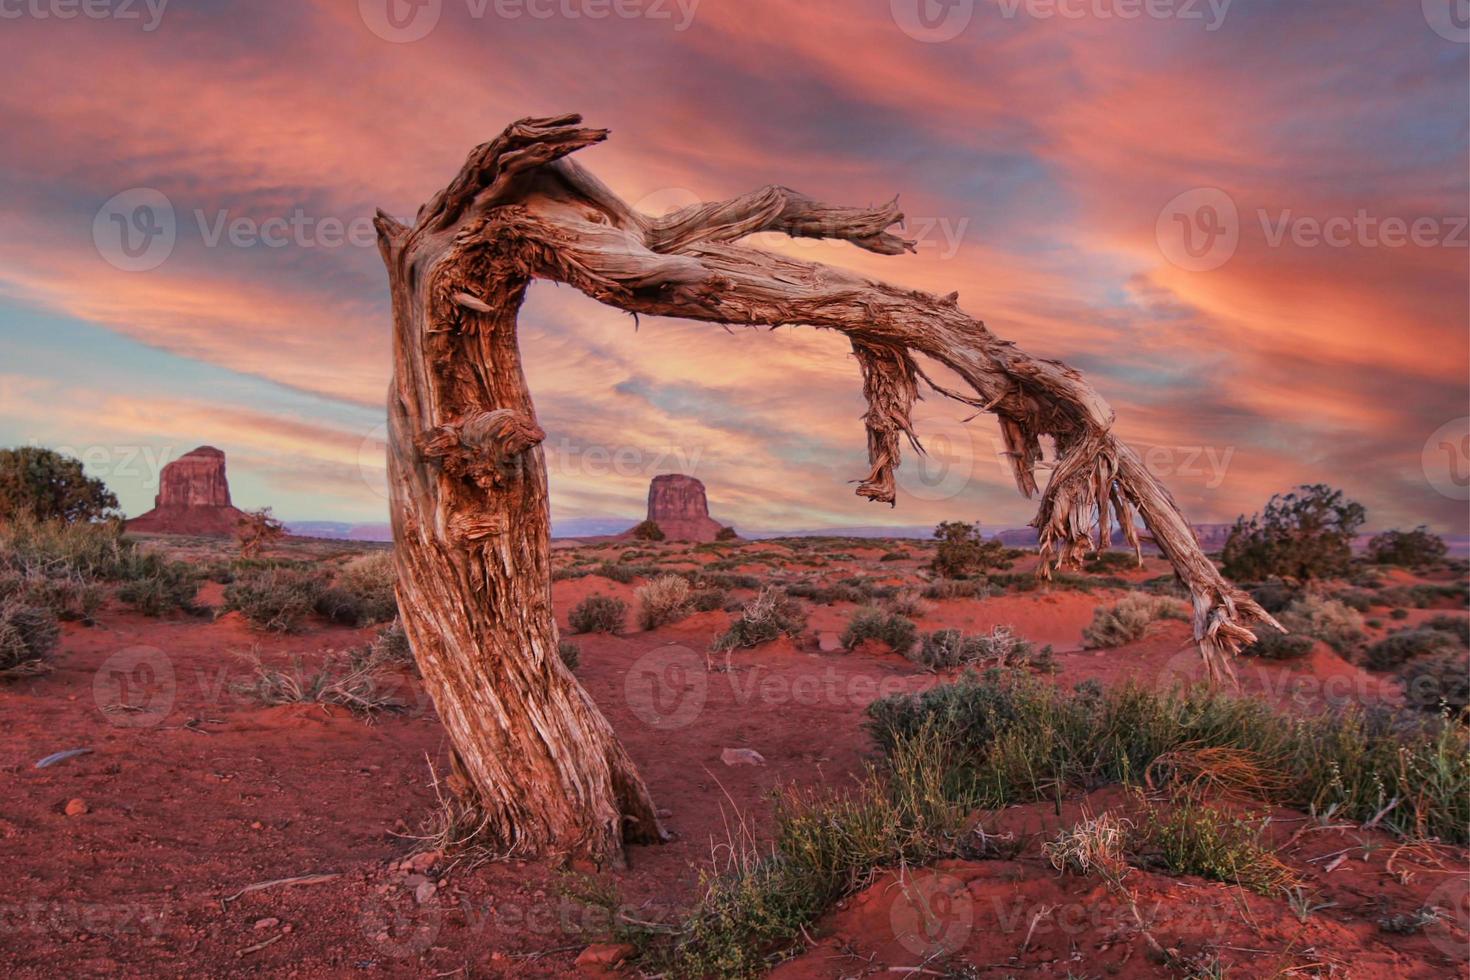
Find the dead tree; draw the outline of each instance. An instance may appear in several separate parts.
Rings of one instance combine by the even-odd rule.
[[[892,505],[902,442],[922,452],[910,420],[920,380],[944,396],[997,416],[1019,491],[1041,499],[1037,516],[1043,575],[1109,543],[1113,518],[1137,551],[1136,514],[1194,597],[1193,632],[1212,674],[1228,672],[1231,657],[1269,615],[1220,576],[1165,488],[1112,432],[1113,411],[1078,374],[1059,362],[1031,357],[960,309],[957,294],[939,297],[741,245],[741,238],[760,231],[842,240],[879,254],[898,255],[914,246],[889,230],[902,219],[895,202],[873,209],[833,207],[778,186],[656,217],[639,214],[568,156],[608,136],[569,116],[523,119],[471,153],[457,177],[421,209],[411,229],[380,211],[375,223],[390,280],[394,323],[389,468],[402,620],[454,748],[456,772],[482,812],[485,829],[505,851],[620,859],[624,843],[657,841],[663,837],[647,789],[608,723],[560,661],[551,601],[547,480],[538,424],[517,351],[517,313],[532,278],[563,282],[623,311],[752,326],[806,325],[840,331],[850,339],[869,406],[865,419],[871,468],[856,493]],[[964,390],[941,387],[924,372],[915,354],[943,364],[961,380]],[[1042,435],[1054,439],[1055,459],[1044,491],[1036,483]]]

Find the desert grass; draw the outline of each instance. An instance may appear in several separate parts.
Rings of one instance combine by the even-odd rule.
[[[235,693],[262,705],[309,704],[346,707],[355,714],[371,719],[376,714],[406,711],[407,705],[388,690],[382,672],[384,663],[369,652],[328,657],[315,669],[306,667],[300,657],[293,658],[289,670],[267,666],[256,651],[240,654],[249,671],[248,677],[234,684]]]
[[[798,637],[806,629],[807,613],[801,603],[779,588],[767,585],[745,605],[725,633],[716,639],[712,645],[712,651],[727,653],[736,649],[748,648],[777,639],[781,636]]]
[[[601,633],[618,634],[624,630],[628,605],[620,599],[599,594],[593,594],[577,604],[569,613],[569,625],[572,633]]]
[[[649,630],[678,621],[688,616],[691,611],[692,590],[689,581],[683,577],[671,574],[658,576],[634,590],[639,604],[638,619],[640,629]]]
[[[1134,592],[1129,594],[1113,605],[1095,610],[1093,620],[1083,631],[1084,646],[1091,648],[1105,648],[1121,646],[1142,638],[1150,624],[1163,619],[1187,619],[1184,603],[1171,598]]]

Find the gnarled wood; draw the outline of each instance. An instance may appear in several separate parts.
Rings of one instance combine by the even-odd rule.
[[[661,834],[644,786],[600,713],[560,664],[550,603],[548,517],[544,460],[516,343],[516,313],[532,277],[563,282],[624,311],[747,325],[808,325],[848,334],[863,375],[871,471],[856,492],[892,504],[901,435],[919,450],[910,417],[919,378],[943,395],[996,415],[1020,492],[1041,497],[1037,518],[1043,572],[1078,562],[1094,545],[1105,548],[1114,517],[1136,547],[1136,512],[1193,596],[1195,637],[1213,674],[1230,672],[1230,658],[1251,636],[1248,623],[1275,621],[1216,571],[1165,488],[1112,433],[1113,410],[1077,373],[1060,362],[1032,357],[959,309],[957,294],[939,297],[742,245],[738,239],[760,230],[844,240],[879,254],[899,254],[913,246],[888,230],[902,218],[895,202],[876,209],[831,207],[779,186],[653,218],[636,212],[566,155],[607,137],[569,116],[519,121],[471,153],[461,173],[421,211],[412,230],[381,214],[377,223],[394,296],[394,379],[390,397],[390,472],[403,618],[430,691],[450,733],[462,773],[486,811],[488,828],[510,849],[617,856],[624,841],[657,840]],[[917,353],[946,365],[969,391],[955,391],[933,383],[914,360]],[[1042,435],[1053,437],[1057,456],[1045,491],[1036,482]]]

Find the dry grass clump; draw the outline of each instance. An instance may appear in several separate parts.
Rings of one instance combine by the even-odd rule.
[[[605,633],[614,634],[621,633],[625,626],[627,604],[620,599],[599,594],[593,594],[576,605],[569,614],[569,625],[572,633]]]
[[[1138,836],[1140,848],[1149,850],[1173,874],[1194,875],[1238,885],[1265,896],[1279,895],[1299,881],[1296,875],[1262,840],[1265,821],[1239,815],[1225,808],[1206,803],[1194,794],[1177,793],[1168,806],[1150,806]]]
[[[293,658],[290,669],[284,670],[267,666],[256,652],[241,655],[251,670],[249,677],[235,684],[235,692],[263,705],[302,704],[338,705],[369,718],[376,713],[404,711],[408,705],[384,689],[383,662],[369,653],[356,652],[341,656],[327,656],[316,669],[307,668],[299,657]]]
[[[1086,817],[1071,828],[1061,830],[1056,838],[1042,844],[1042,852],[1056,870],[1081,875],[1097,874],[1113,881],[1119,881],[1127,870],[1126,847],[1134,825],[1128,819],[1115,816],[1112,812],[1106,811],[1099,815]]]
[[[46,659],[53,651],[59,639],[60,629],[55,614],[48,608],[28,605],[19,596],[0,600],[0,678],[21,676],[42,670]]]
[[[753,599],[748,602],[726,632],[716,639],[712,648],[717,652],[753,647],[784,635],[795,638],[805,630],[807,619],[806,609],[801,603],[776,586],[765,586]]]
[[[989,634],[968,635],[957,629],[946,629],[924,634],[918,649],[910,654],[911,659],[935,669],[941,669],[978,664],[1000,667],[1027,665],[1045,667],[1051,664],[1052,652],[1050,645],[1038,651],[1030,641],[1016,635],[1008,626],[996,625]]]
[[[1092,623],[1083,630],[1084,646],[1091,648],[1106,648],[1120,646],[1142,638],[1150,624],[1165,619],[1187,619],[1186,607],[1180,601],[1167,597],[1135,592],[1129,594],[1112,606],[1095,610]]]
[[[892,614],[911,619],[919,618],[931,612],[934,608],[934,604],[925,599],[917,590],[906,588],[900,590],[894,595],[883,603],[883,608]]]
[[[660,576],[635,589],[635,595],[639,603],[638,617],[640,629],[649,630],[678,621],[688,616],[691,611],[692,589],[687,579],[677,575],[669,574]]]

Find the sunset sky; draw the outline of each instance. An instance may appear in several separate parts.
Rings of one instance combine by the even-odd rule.
[[[830,243],[759,242],[937,294],[959,290],[961,306],[1007,340],[1080,369],[1116,409],[1120,434],[1143,451],[1193,521],[1228,521],[1298,483],[1328,481],[1366,505],[1371,528],[1427,524],[1465,534],[1470,366],[1470,254],[1466,232],[1470,25],[1465,0],[494,0],[88,0],[0,0],[0,120],[0,443],[66,447],[112,486],[132,516],[151,506],[158,465],[204,443],[227,451],[235,503],[295,520],[386,521],[382,452],[389,327],[386,277],[366,222],[377,206],[406,219],[454,175],[467,151],[519,117],[575,111],[613,135],[577,157],[626,199],[653,213],[778,182],[834,204],[871,204],[899,195],[918,254],[889,258]],[[979,520],[990,528],[1023,526],[1034,514],[997,458],[995,420],[930,396],[915,419],[933,457],[923,468],[905,459],[896,509],[858,499],[849,482],[867,474],[858,369],[842,336],[809,330],[741,331],[670,320],[633,320],[567,288],[536,284],[521,317],[521,341],[548,451],[554,517],[638,516],[652,475],[688,471],[707,484],[716,517],[747,530]]]

